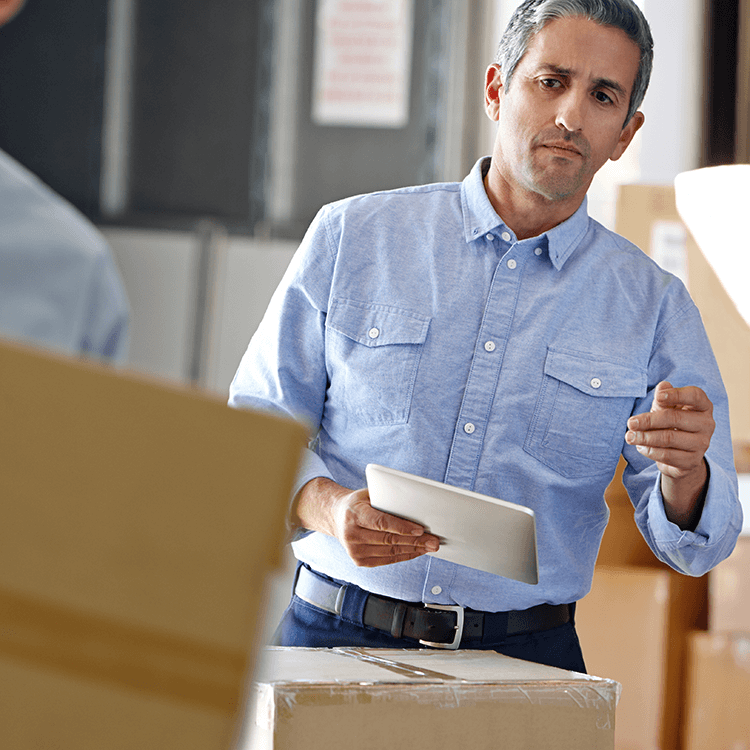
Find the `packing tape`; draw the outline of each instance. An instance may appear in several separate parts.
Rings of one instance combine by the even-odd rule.
[[[108,683],[195,704],[231,715],[236,713],[240,704],[248,658],[244,652],[168,634],[78,610],[0,589],[0,659],[20,660],[46,670],[66,673],[77,678]]]

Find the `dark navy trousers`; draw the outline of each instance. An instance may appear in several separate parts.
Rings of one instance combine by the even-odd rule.
[[[275,633],[273,645],[316,648],[333,647],[361,647],[394,649],[427,648],[417,641],[404,638],[398,639],[385,632],[364,625],[362,619],[368,592],[347,583],[340,616],[319,608],[294,595]],[[586,669],[574,623],[573,621],[549,630],[508,636],[490,632],[485,634],[482,640],[472,640],[460,645],[462,649],[492,650],[508,656],[577,672],[585,673]]]

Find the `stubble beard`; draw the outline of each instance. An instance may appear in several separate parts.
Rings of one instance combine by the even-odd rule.
[[[590,148],[588,143],[582,138],[569,133],[562,137],[558,134],[542,133],[532,142],[530,153],[525,163],[523,173],[527,188],[552,202],[565,200],[574,196],[589,182]],[[579,151],[579,155],[571,157],[581,161],[578,166],[571,164],[569,158],[547,153],[545,143],[564,141]],[[545,164],[540,163],[543,158]]]

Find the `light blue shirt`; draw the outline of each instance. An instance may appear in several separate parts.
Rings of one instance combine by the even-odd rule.
[[[239,367],[229,395],[233,406],[277,410],[309,423],[317,434],[297,487],[316,476],[326,476],[350,488],[364,487],[366,463],[377,463],[527,506],[536,513],[540,574],[537,586],[516,582],[427,556],[379,568],[356,568],[335,538],[312,532],[294,542],[295,555],[319,571],[376,593],[406,600],[461,605],[484,611],[521,610],[540,603],[575,602],[588,592],[608,512],[603,496],[623,453],[628,463],[623,479],[634,505],[637,524],[656,556],[681,572],[699,576],[731,553],[742,524],[731,445],[726,394],[698,312],[682,283],[659,267],[636,247],[588,217],[585,202],[571,218],[539,237],[520,241],[495,213],[483,188],[481,160],[462,183],[435,184],[355,197],[324,207],[311,225]],[[704,389],[713,402],[717,426],[707,456],[711,477],[704,511],[696,532],[684,532],[666,519],[655,464],[623,442],[629,415],[649,410],[655,385],[666,378],[675,386],[694,385]]]
[[[0,150],[0,337],[23,342],[72,355],[82,355],[117,362],[122,361],[126,352],[130,312],[125,290],[109,246],[94,226],[73,207],[7,154]]]

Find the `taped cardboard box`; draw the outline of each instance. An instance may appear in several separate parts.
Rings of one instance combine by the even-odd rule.
[[[254,683],[253,706],[247,717],[251,738],[240,746],[245,750],[382,750],[391,746],[416,750],[452,750],[470,747],[479,750],[501,747],[535,750],[601,750],[613,748],[616,703],[619,687],[615,682],[504,657],[494,652],[419,650],[269,648],[265,652]]]
[[[685,695],[685,659],[688,635],[692,630],[706,630],[707,579],[684,576],[669,569],[663,570],[633,567],[611,567],[597,566],[591,592],[579,602],[576,613],[576,625],[588,671],[616,680],[622,685],[622,695],[619,703],[615,745],[618,750],[680,750],[680,734]]]
[[[237,728],[255,650],[255,634],[266,573],[279,563],[289,491],[305,439],[304,430],[293,422],[231,409],[215,398],[118,374],[106,368],[42,354],[11,345],[0,345],[0,410],[2,414],[0,498],[0,747],[16,750],[126,750],[216,750],[230,747]]]
[[[683,750],[748,750],[750,746],[750,634],[731,634],[695,633],[690,636],[687,681],[689,695],[685,717],[685,726]]]
[[[740,536],[732,555],[709,572],[709,629],[715,633],[738,632],[750,633],[750,536]]]

